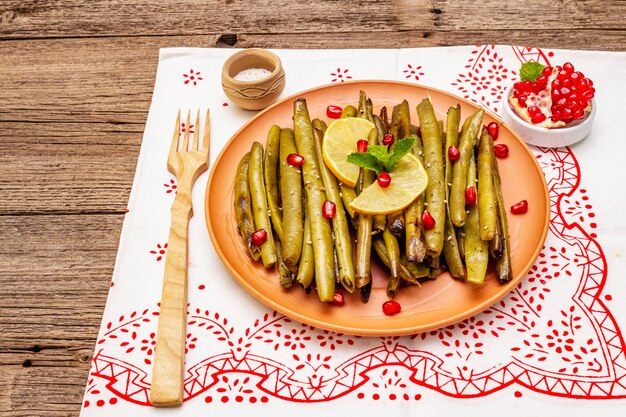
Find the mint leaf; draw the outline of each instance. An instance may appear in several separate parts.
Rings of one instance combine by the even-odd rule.
[[[368,152],[354,152],[347,156],[347,161],[358,166],[362,168],[373,170],[378,176],[384,169],[384,167],[374,155],[370,154],[368,148]]]
[[[401,158],[413,149],[417,138],[411,137],[406,137],[406,138],[398,140],[392,145],[390,155],[387,162],[385,165],[388,171],[392,171]]]
[[[543,70],[545,66],[535,61],[529,61],[524,63],[523,63],[520,69],[520,80],[524,81],[528,80],[532,82],[541,76]]]
[[[368,145],[367,154],[374,156],[378,160],[381,165],[386,166],[388,162],[390,156],[389,151],[387,145]]]

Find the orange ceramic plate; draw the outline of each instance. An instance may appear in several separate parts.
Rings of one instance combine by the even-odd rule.
[[[256,140],[264,143],[271,125],[292,127],[293,101],[299,97],[306,98],[311,118],[317,117],[326,120],[326,107],[331,104],[343,106],[357,103],[360,90],[364,90],[372,100],[377,112],[384,104],[389,109],[406,98],[411,104],[411,121],[418,121],[415,106],[425,97],[430,96],[438,118],[445,121],[447,108],[460,102],[463,119],[476,110],[476,105],[446,92],[413,84],[389,81],[357,81],[318,87],[285,99],[255,116],[234,135],[224,148],[212,168],[206,191],[205,209],[207,226],[218,255],[237,281],[255,297],[270,307],[292,318],[317,327],[338,332],[367,336],[404,335],[439,328],[465,319],[487,308],[511,291],[526,274],[539,254],[546,237],[549,220],[549,199],[544,177],[534,156],[523,142],[505,126],[501,126],[497,143],[507,144],[510,150],[509,157],[499,160],[503,186],[503,197],[507,208],[523,199],[529,202],[529,211],[523,215],[508,215],[514,280],[504,285],[500,285],[491,269],[483,286],[477,287],[451,278],[448,273],[441,274],[436,280],[424,283],[421,288],[414,286],[402,288],[396,299],[402,306],[402,312],[394,316],[384,316],[381,305],[387,300],[385,292],[387,272],[373,262],[373,288],[369,302],[365,304],[360,301],[358,294],[348,295],[344,306],[336,307],[319,302],[314,290],[309,296],[296,283],[289,292],[280,288],[276,270],[265,270],[261,263],[251,259],[237,230],[233,203],[234,193],[233,188],[238,162]],[[494,121],[502,122],[491,114],[485,114],[484,124]]]

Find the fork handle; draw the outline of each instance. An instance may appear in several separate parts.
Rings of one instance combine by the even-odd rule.
[[[187,188],[180,187],[171,209],[172,218],[167,250],[165,260],[165,267],[161,302],[157,334],[150,398],[151,405],[159,407],[172,407],[182,405],[183,399],[184,359],[186,335],[187,297],[188,233],[188,224],[193,213],[190,193],[180,191]]]

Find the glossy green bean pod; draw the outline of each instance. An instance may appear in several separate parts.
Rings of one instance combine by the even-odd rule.
[[[303,238],[302,243],[302,252],[299,263],[296,279],[305,289],[309,288],[313,280],[315,273],[315,268],[313,248],[311,237],[310,222],[307,216],[305,217]]]
[[[353,106],[351,105],[347,105],[342,111],[341,118],[354,117],[356,117],[357,113],[357,109]]]
[[[282,228],[283,232],[282,243],[282,259],[284,263],[290,270],[295,271],[301,255],[304,225],[303,224],[303,215],[302,202],[303,196],[301,168],[288,164],[288,157],[290,154],[297,153],[293,131],[292,129],[286,128],[281,130],[280,135],[279,167],[280,173],[279,181],[280,185],[280,191],[282,198],[282,209],[283,217]]]
[[[425,194],[425,200],[426,208],[431,215],[435,220],[435,226],[431,229],[425,230],[425,237],[427,254],[434,256],[439,256],[443,248],[445,219],[446,213],[444,201],[446,197],[444,180],[443,157],[442,153],[443,145],[441,134],[435,115],[433,107],[428,99],[424,99],[417,107],[417,111],[420,122],[422,137],[425,166],[429,179]]]
[[[481,239],[480,235],[479,216],[477,204],[469,205],[466,221],[464,227],[465,262],[467,269],[467,282],[479,285],[483,283],[485,278],[488,262],[488,242]],[[468,184],[474,184],[476,181],[476,167],[474,155],[472,153],[468,169],[468,175],[466,180]]]
[[[424,195],[420,194],[405,210],[405,233],[407,258],[409,262],[423,262],[426,256],[426,248],[423,225],[421,219],[424,207]],[[423,163],[423,150],[421,138],[416,133],[416,129],[411,128],[413,136],[416,140],[413,150],[414,155]]]
[[[332,241],[331,226],[330,221],[322,215],[322,207],[326,198],[320,174],[320,167],[315,150],[315,143],[312,126],[305,99],[297,99],[294,103],[294,130],[296,145],[299,153],[304,159],[302,166],[302,171],[307,205],[306,212],[310,221],[311,233],[315,264],[315,277],[318,296],[322,302],[329,302],[333,300],[335,289],[334,263],[333,254],[334,246]]]
[[[460,158],[454,162],[452,170],[452,180],[449,197],[450,213],[451,221],[455,227],[462,227],[465,223],[466,216],[465,199],[465,191],[467,183],[467,176],[470,158],[474,151],[474,144],[482,122],[484,111],[480,108],[466,121],[461,136],[459,144]]]
[[[291,288],[293,281],[295,277],[292,269],[291,269],[284,263],[281,255],[282,251],[282,246],[279,240],[276,240],[275,244],[276,248],[279,279],[280,286],[286,289]]]
[[[254,260],[258,260],[261,255],[260,248],[251,242],[251,237],[254,232],[254,221],[252,215],[252,205],[248,181],[250,153],[248,152],[243,157],[239,163],[235,181],[235,198],[234,203],[237,222],[239,232],[245,242],[249,253]]]
[[[493,239],[496,231],[496,222],[497,218],[496,209],[496,199],[493,180],[494,175],[493,170],[493,163],[495,159],[495,155],[493,151],[493,141],[485,127],[481,135],[478,148],[478,154],[477,169],[478,167],[477,201],[479,214],[480,234],[481,239],[485,241],[489,241]]]
[[[339,183],[339,188],[344,207],[353,223],[357,220],[358,214],[355,210],[350,207],[350,203],[357,197],[356,191],[352,188],[345,185],[346,184]]]
[[[373,237],[372,246],[376,253],[383,263],[387,268],[391,269],[391,264],[383,238],[381,236]],[[412,284],[419,284],[419,282],[416,278],[410,271],[408,267],[400,263],[398,266],[398,272],[401,279],[406,282]]]
[[[389,129],[395,140],[402,139],[411,135],[411,131],[410,112],[408,100],[404,100],[403,102],[395,106],[392,111],[392,116],[391,123]]]
[[[267,239],[261,246],[261,257],[264,265],[267,269],[273,267],[277,260],[275,249],[271,222],[268,213],[266,190],[263,175],[263,148],[260,143],[254,142],[251,148],[248,177],[249,187],[252,201],[252,205],[255,227],[257,229],[264,229],[267,233]]]
[[[383,232],[383,239],[389,260],[389,264],[390,274],[386,291],[388,297],[392,299],[394,298],[399,287],[399,283],[400,279],[399,275],[400,257],[400,248],[396,237],[387,228]]]
[[[279,202],[278,175],[279,148],[281,127],[273,124],[268,133],[265,149],[264,164],[264,180],[266,187],[267,199],[268,207],[270,211],[270,218],[276,235],[281,242],[283,238],[282,223],[282,213],[280,209]]]
[[[503,283],[510,281],[513,277],[510,250],[510,238],[508,232],[508,227],[507,216],[501,189],[501,179],[497,161],[494,157],[493,165],[494,179],[494,186],[496,197],[501,239],[502,243],[501,254],[500,258],[495,261],[495,272],[500,282]]]

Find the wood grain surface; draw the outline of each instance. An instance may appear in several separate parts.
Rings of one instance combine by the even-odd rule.
[[[0,264],[0,416],[77,416],[111,276],[120,232],[152,91],[160,46],[310,48],[388,48],[497,43],[573,49],[624,50],[626,38],[626,2],[618,0],[554,1],[399,0],[348,2],[337,0],[298,2],[283,0],[248,1],[240,0],[178,1],[168,0],[118,1],[3,0],[0,4]]]

